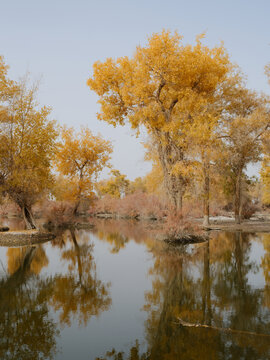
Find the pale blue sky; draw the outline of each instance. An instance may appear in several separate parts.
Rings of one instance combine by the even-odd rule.
[[[95,119],[98,108],[96,95],[86,85],[86,80],[90,76],[93,63],[97,60],[104,60],[108,57],[116,57],[133,54],[137,44],[144,44],[148,36],[155,32],[160,32],[163,28],[177,31],[184,36],[184,42],[193,42],[197,34],[206,31],[205,43],[212,46],[223,40],[232,60],[238,63],[248,77],[248,86],[257,90],[269,91],[264,73],[264,65],[270,61],[270,0],[223,0],[192,0],[186,1],[178,0],[98,0],[1,0],[0,45],[0,52],[10,66],[10,75],[15,78],[29,70],[34,78],[43,77],[39,97],[41,104],[53,106],[53,117],[62,124],[77,127],[81,124],[89,126],[94,133],[100,133],[107,139],[112,139],[114,146],[113,165],[132,179],[145,174],[151,166],[143,161],[144,153],[139,139],[135,138],[129,128],[116,129]]]

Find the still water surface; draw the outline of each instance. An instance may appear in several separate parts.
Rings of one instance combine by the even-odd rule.
[[[115,360],[128,359],[132,360],[219,359],[270,359],[270,234],[212,233],[210,242],[179,248],[172,248],[154,239],[149,227],[135,222],[106,220],[98,222],[94,230],[61,231],[54,241],[33,247],[10,248],[0,247],[0,359],[72,359]],[[208,325],[210,327],[181,327],[178,318],[190,324]]]

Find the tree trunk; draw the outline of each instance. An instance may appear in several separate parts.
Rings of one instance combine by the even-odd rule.
[[[242,172],[239,172],[236,179],[235,190],[235,197],[234,206],[235,218],[235,222],[236,224],[240,224],[241,222],[241,178]]]
[[[180,192],[177,193],[176,204],[176,210],[181,213],[182,213],[182,193]]]
[[[168,175],[168,177],[166,183],[166,187],[170,200],[174,207],[176,211],[182,213],[182,199],[183,197],[182,192],[182,188],[181,179],[180,179],[173,175]]]
[[[183,160],[183,154],[182,149],[175,146],[173,144],[168,133],[165,134],[165,139],[162,140],[160,133],[157,133],[155,140],[157,145],[158,155],[161,165],[164,177],[164,184],[168,194],[170,201],[178,212],[182,212],[182,201],[185,188],[184,181],[181,175],[173,174],[171,173],[173,168],[176,163]]]
[[[35,229],[37,229],[37,227],[33,216],[30,208],[28,208],[25,204],[22,208],[22,212],[25,223],[28,230]]]
[[[206,162],[204,165],[204,189],[203,200],[204,214],[204,218],[203,225],[206,226],[210,225],[209,216],[209,205],[210,191],[210,187],[209,168],[209,162]]]
[[[73,215],[76,216],[77,214],[78,209],[80,204],[80,198],[76,203],[74,208],[73,211]]]

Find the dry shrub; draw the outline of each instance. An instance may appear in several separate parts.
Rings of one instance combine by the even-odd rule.
[[[259,209],[259,207],[251,202],[251,200],[247,199],[243,202],[241,214],[243,219],[250,219]]]
[[[21,216],[21,211],[18,205],[17,205],[13,202],[7,199],[4,199],[0,206],[0,217],[18,216]]]
[[[63,224],[68,223],[72,221],[74,217],[73,212],[74,206],[72,203],[65,201],[47,201],[47,202],[43,204],[43,216],[47,223],[49,223],[55,226],[59,226]]]
[[[118,204],[119,199],[111,197],[110,195],[105,195],[105,196],[99,199],[96,199],[93,206],[89,211],[89,212],[91,215],[100,214],[114,214],[117,212]]]
[[[190,199],[185,199],[183,205],[182,213],[184,218],[201,218],[203,215],[203,202],[202,200]],[[211,201],[210,204],[210,216],[217,216],[226,215],[226,211],[224,210],[223,205],[222,205],[215,201]]]
[[[164,224],[163,231],[165,238],[169,240],[174,239],[180,239],[184,238],[188,236],[202,236],[203,232],[202,228],[198,225],[190,221],[187,217],[183,216],[181,212],[174,211],[172,208],[168,213],[168,215]]]
[[[110,197],[112,196],[107,195],[100,199],[95,202],[94,206],[91,210],[91,214],[111,214],[122,217],[126,217],[135,218],[139,217],[146,218],[153,218],[158,219],[163,218],[166,214],[167,206],[159,200],[157,196],[151,194],[151,195],[141,192],[137,192],[128,195],[121,199]]]
[[[227,214],[228,213],[224,210],[224,206],[220,204],[219,204],[216,202],[212,202],[210,205],[210,216],[215,216],[213,217],[220,216],[226,216]]]
[[[183,218],[191,218],[189,217],[196,218],[201,218],[203,213],[202,202],[198,200],[192,199],[185,199],[183,203],[182,210],[181,214]],[[172,209],[170,209],[170,213],[175,211]]]

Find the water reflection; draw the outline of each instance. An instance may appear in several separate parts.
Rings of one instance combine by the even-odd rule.
[[[266,286],[264,294],[264,306],[266,306],[270,309],[270,234],[263,234],[262,236],[262,240],[265,252],[264,253],[261,264],[262,267],[265,280]]]
[[[68,350],[63,349],[65,356],[60,354],[60,338],[66,336],[62,328],[84,329],[79,335],[74,335],[75,348],[79,342],[76,336],[85,336],[84,342],[80,339],[80,358],[102,360],[129,360],[222,359],[270,359],[270,234],[213,233],[210,242],[174,248],[154,239],[157,230],[155,223],[149,225],[133,221],[97,221],[95,230],[76,230],[72,228],[58,233],[57,238],[50,243],[32,247],[10,248],[5,251],[5,271],[0,281],[0,359],[68,359]],[[128,342],[116,337],[113,344],[104,334],[109,327],[112,336],[118,331],[119,321],[124,321],[119,312],[117,320],[113,316],[118,301],[134,314],[134,323],[126,327],[129,338]],[[150,280],[148,288],[138,275],[129,271],[131,259],[135,256],[139,257],[147,253],[147,260],[140,263],[144,268],[141,274]],[[132,294],[133,287],[142,288],[142,304],[133,301]],[[134,337],[132,330],[136,323],[139,309],[142,332]],[[97,331],[103,339],[96,345],[92,339]],[[102,249],[97,257],[96,247]],[[181,327],[181,321],[189,325]],[[129,276],[130,281],[121,282]],[[102,318],[98,326],[96,320]]]
[[[56,352],[57,337],[59,333],[55,322],[50,318],[48,304],[48,299],[52,291],[52,282],[51,278],[43,279],[38,276],[42,266],[46,266],[47,262],[46,255],[41,247],[29,247],[20,249],[8,249],[7,253],[8,261],[8,273],[0,281],[0,359],[52,359]]]
[[[99,219],[95,219],[91,221],[95,226],[93,230],[95,234],[101,241],[105,241],[110,244],[110,253],[117,253],[126,247],[127,243],[131,240],[135,241],[137,243],[153,243],[153,238],[157,232],[160,226],[155,222],[145,222],[134,220],[123,220]]]
[[[140,346],[138,341],[137,339],[135,343],[128,351],[128,353],[126,357],[124,352],[118,352],[114,349],[113,348],[110,352],[109,350],[104,357],[99,357],[95,359],[98,360],[122,360],[126,359],[131,360],[148,360],[150,359],[149,354],[145,353],[140,354]]]
[[[147,351],[140,353],[138,343],[125,352],[118,352],[114,349],[108,352],[102,359],[178,359],[181,354],[181,359],[270,359],[270,314],[268,305],[269,295],[269,263],[270,256],[269,235],[264,235],[261,240],[252,235],[237,233],[222,233],[214,236],[209,242],[191,247],[184,247],[177,250],[162,246],[158,243],[156,247],[151,247],[154,257],[154,262],[149,272],[152,278],[152,290],[146,293],[144,310],[148,315],[145,325],[147,344]],[[264,288],[260,288],[253,279],[257,276],[261,265],[266,281]],[[256,256],[256,241],[263,241],[265,252],[261,262]],[[201,324],[209,327],[180,326],[178,319],[182,319],[191,325]]]
[[[54,359],[59,350],[57,345],[60,332],[60,325],[70,326],[76,320],[81,325],[86,326],[92,316],[97,316],[103,311],[108,310],[111,304],[111,299],[109,293],[109,284],[104,284],[97,276],[95,262],[93,256],[93,246],[88,237],[84,240],[82,235],[79,242],[75,230],[70,230],[59,234],[54,243],[54,247],[61,248],[61,259],[66,264],[68,269],[67,273],[55,274],[51,276],[44,276],[41,271],[50,264],[45,249],[42,245],[16,248],[7,248],[6,254],[7,264],[4,275],[0,281],[0,359]],[[59,311],[59,319],[55,320],[52,311]]]
[[[247,359],[269,358],[270,354],[270,315],[269,310],[262,305],[264,294],[264,289],[256,289],[256,284],[251,282],[251,275],[258,273],[258,265],[251,257],[251,237],[240,233],[220,234],[208,243],[198,246],[190,256],[178,256],[179,271],[175,271],[175,266],[167,261],[167,256],[157,255],[158,267],[153,270],[153,291],[147,295],[147,310],[149,314],[147,324],[147,334],[150,347],[150,358],[157,359],[174,359],[178,354],[182,354],[181,358],[192,359],[231,358],[238,359],[242,358]],[[177,317],[192,324],[200,323],[222,329],[230,328],[236,331],[224,331],[210,328],[190,327],[181,328],[176,322]],[[268,337],[260,334],[268,334]]]
[[[78,244],[77,237],[74,229],[70,229],[61,234],[60,243],[63,250],[61,253],[61,259],[68,263],[68,272],[65,276],[61,275],[54,276],[53,289],[53,294],[50,303],[55,310],[60,310],[60,322],[66,325],[70,325],[72,319],[77,318],[79,323],[86,326],[89,319],[93,316],[97,316],[102,312],[108,310],[111,304],[111,299],[109,295],[109,288],[110,284],[105,284],[97,278],[96,267],[93,255],[93,244],[85,242]],[[68,242],[72,242],[72,246],[66,249]]]

